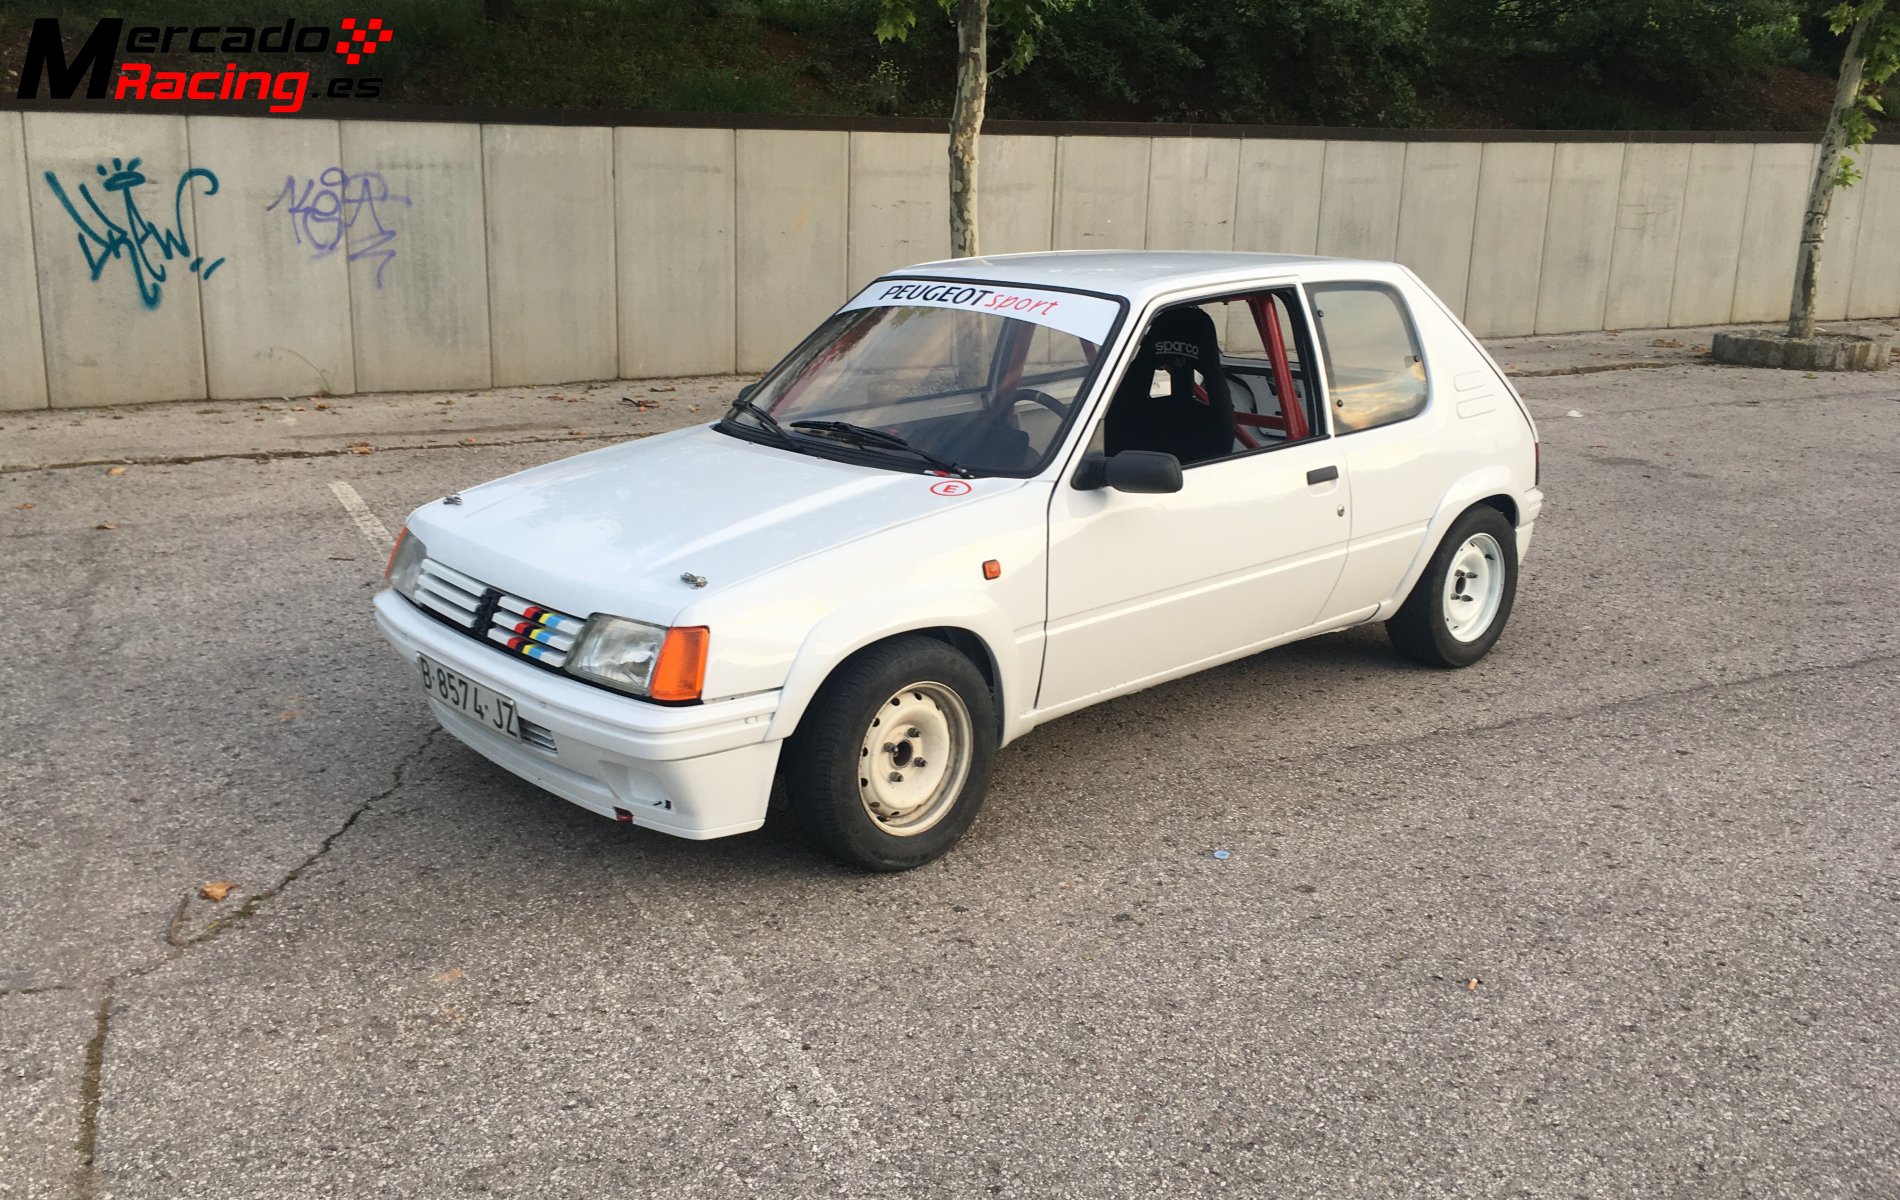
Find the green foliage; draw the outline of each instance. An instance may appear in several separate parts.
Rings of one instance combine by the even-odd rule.
[[[1883,89],[1900,68],[1900,5],[1886,0],[1863,0],[1859,3],[1841,3],[1827,12],[1829,27],[1836,35],[1847,32],[1864,20],[1870,23],[1861,45],[1866,58],[1859,92],[1843,118],[1847,149],[1851,150],[1867,142],[1875,134],[1874,116],[1884,114]],[[1862,176],[1852,155],[1843,157],[1834,180],[1835,187],[1853,186]]]
[[[1319,0],[1283,5],[1230,0],[1099,0],[1050,24],[1041,66],[1012,92],[1024,97],[1024,106],[1071,118],[1093,100],[1105,100],[1133,119],[1221,122],[1326,122],[1392,125],[1422,119],[1417,82],[1428,77],[1431,54],[1426,48],[1429,0]]]
[[[1014,74],[1025,69],[1036,54],[1039,39],[1048,27],[1048,18],[1086,4],[1089,0],[991,0],[989,14],[991,32],[1004,40],[1009,49],[1000,65],[992,69],[997,73]],[[881,0],[881,9],[873,30],[879,43],[907,40],[917,25],[919,4],[929,4],[932,0]],[[955,0],[935,0],[935,6],[954,21]]]

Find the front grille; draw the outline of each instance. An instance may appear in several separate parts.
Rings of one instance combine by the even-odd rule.
[[[582,618],[559,612],[498,590],[430,559],[423,560],[416,587],[416,603],[471,635],[552,670],[563,667],[585,622]]]
[[[518,717],[517,722],[522,742],[549,753],[555,753],[557,749],[552,731],[546,727]]]

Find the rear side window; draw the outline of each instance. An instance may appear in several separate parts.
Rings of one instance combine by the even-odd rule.
[[[1423,410],[1427,399],[1427,382],[1417,338],[1400,298],[1391,288],[1371,283],[1328,283],[1308,287],[1328,378],[1334,432],[1344,434],[1409,419]]]

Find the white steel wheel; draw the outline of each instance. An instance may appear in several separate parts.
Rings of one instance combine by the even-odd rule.
[[[1422,664],[1457,669],[1472,665],[1484,657],[1498,641],[1513,609],[1517,582],[1516,529],[1499,509],[1480,503],[1465,511],[1447,530],[1401,608],[1385,624],[1396,649]]]
[[[968,830],[982,807],[1000,733],[993,690],[972,659],[943,639],[923,634],[907,634],[866,647],[837,666],[818,690],[781,754],[781,771],[790,807],[808,837],[820,848],[848,865],[871,871],[911,870],[944,854]]]
[[[953,688],[939,682],[919,681],[897,689],[874,713],[860,744],[858,783],[863,808],[878,829],[893,836],[911,837],[935,827],[955,805],[969,776],[973,753],[972,720],[964,701]]]
[[[1443,610],[1447,633],[1458,642],[1474,642],[1487,632],[1498,615],[1504,597],[1507,575],[1502,546],[1492,534],[1478,531],[1469,537],[1453,552],[1445,580]]]

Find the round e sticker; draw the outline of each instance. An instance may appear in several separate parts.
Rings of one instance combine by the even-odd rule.
[[[945,480],[931,486],[930,491],[939,496],[950,497],[966,495],[972,490],[969,483],[959,480]]]

